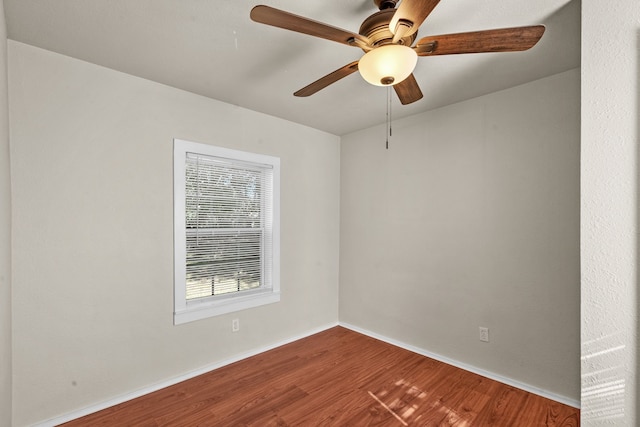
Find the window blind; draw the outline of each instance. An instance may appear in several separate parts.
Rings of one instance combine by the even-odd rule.
[[[273,179],[271,166],[220,158],[201,154],[187,153],[186,158],[185,194],[186,236],[186,299],[190,300],[235,293],[270,287],[269,281],[272,258],[270,253],[272,233],[272,203]]]

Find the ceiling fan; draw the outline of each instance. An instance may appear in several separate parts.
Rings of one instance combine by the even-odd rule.
[[[357,33],[351,32],[265,5],[254,6],[249,15],[253,21],[333,41],[362,49],[365,53],[361,58],[334,71],[294,93],[295,96],[304,97],[309,96],[347,76],[358,70],[369,83],[380,86],[392,86],[403,105],[409,104],[421,99],[423,95],[413,73],[418,57],[424,56],[492,52],[510,52],[527,50],[535,45],[542,36],[545,30],[543,25],[498,29],[423,37],[414,44],[419,27],[441,0],[402,0],[396,10],[397,0],[373,0],[379,11],[365,19]]]

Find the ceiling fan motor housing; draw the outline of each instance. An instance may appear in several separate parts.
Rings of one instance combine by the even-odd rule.
[[[391,43],[394,36],[389,28],[389,24],[395,13],[395,9],[390,8],[381,10],[375,13],[364,20],[359,30],[359,34],[367,37],[375,47]],[[417,36],[417,32],[400,39],[399,44],[407,46],[411,46]]]
[[[395,8],[396,4],[397,4],[398,0],[374,0],[374,4],[381,10],[387,9],[391,8],[391,9]]]

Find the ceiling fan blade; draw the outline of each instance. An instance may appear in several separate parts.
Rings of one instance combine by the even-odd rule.
[[[440,0],[402,0],[393,17],[389,24],[389,30],[396,35],[393,42],[397,42],[396,38],[399,39],[413,34],[418,31],[419,27],[438,4]]]
[[[510,52],[526,50],[534,46],[540,39],[546,28],[542,25],[533,26],[499,29],[424,37],[417,42],[415,49],[419,56],[459,54],[493,52]]]
[[[419,86],[413,74],[410,75],[410,76],[401,82],[393,86],[396,93],[402,104],[405,105],[415,102],[421,99],[423,95]]]
[[[258,5],[253,8],[250,13],[251,19],[256,22],[329,40],[352,46],[369,46],[370,42],[368,38],[361,35],[300,16],[264,5]]]
[[[353,73],[358,70],[358,60],[351,63],[327,75],[299,90],[294,93],[294,96],[303,97],[309,96],[345,77]]]

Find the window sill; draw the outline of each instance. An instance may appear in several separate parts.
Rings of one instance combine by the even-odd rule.
[[[278,302],[280,301],[280,292],[266,291],[268,292],[253,293],[243,296],[235,296],[231,298],[212,300],[190,303],[185,310],[174,313],[174,325],[178,325],[206,318],[211,317]]]

